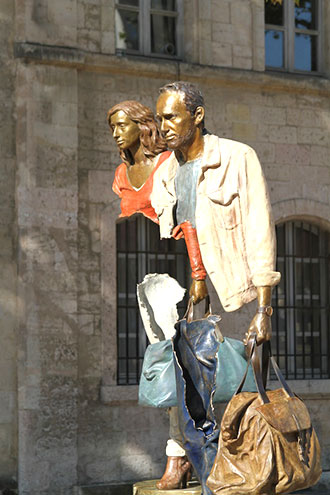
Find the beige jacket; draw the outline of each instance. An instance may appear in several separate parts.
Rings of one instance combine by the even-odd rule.
[[[257,297],[256,286],[275,286],[280,280],[280,273],[274,271],[276,255],[276,243],[274,226],[271,216],[271,208],[265,179],[255,151],[247,145],[227,139],[221,139],[214,135],[205,135],[204,140],[204,150],[200,175],[197,184],[196,219],[196,229],[204,265],[225,310],[234,311]],[[174,224],[173,214],[176,198],[174,180],[178,163],[173,153],[159,168],[155,173],[151,202],[158,216],[161,238],[170,238]]]

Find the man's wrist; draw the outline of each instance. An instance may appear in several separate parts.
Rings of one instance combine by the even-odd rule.
[[[273,313],[273,309],[272,306],[268,305],[262,305],[257,308],[257,313],[266,314],[266,315],[271,317]]]

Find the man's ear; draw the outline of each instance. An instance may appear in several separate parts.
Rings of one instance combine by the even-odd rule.
[[[198,106],[195,110],[194,117],[196,126],[199,126],[202,122],[204,119],[205,115],[205,111],[203,107],[202,106]]]

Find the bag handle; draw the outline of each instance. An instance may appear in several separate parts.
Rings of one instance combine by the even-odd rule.
[[[271,352],[271,345],[269,341],[265,342],[262,349],[263,355],[262,360],[263,364],[263,368],[261,371],[260,361],[257,348],[256,334],[252,334],[247,344],[248,354],[247,366],[243,377],[234,395],[236,395],[241,392],[247,376],[249,366],[251,362],[257,390],[264,404],[269,403],[270,401],[265,390],[266,386],[264,379],[268,372],[269,362],[271,363],[279,382],[286,393],[290,397],[296,397],[285,380],[283,375],[278,365]]]
[[[183,318],[187,320],[189,324],[192,320],[193,322],[194,310],[193,299],[191,296],[188,301],[188,303],[186,311]],[[212,312],[211,304],[209,295],[207,295],[205,299],[205,313],[204,318],[208,317]]]

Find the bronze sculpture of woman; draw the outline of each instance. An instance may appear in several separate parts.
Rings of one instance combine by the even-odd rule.
[[[157,223],[157,217],[150,203],[150,195],[152,190],[153,176],[155,171],[170,154],[164,140],[161,136],[152,112],[149,108],[134,100],[126,100],[112,107],[108,112],[107,119],[113,136],[118,146],[121,158],[123,162],[117,167],[113,184],[113,190],[121,199],[121,217],[128,217],[138,212]]]
[[[152,111],[144,105],[134,100],[128,100],[115,105],[108,111],[107,118],[112,134],[118,146],[122,162],[117,168],[112,188],[121,199],[121,210],[120,217],[128,217],[136,213],[140,213],[158,224],[157,216],[151,204],[150,198],[153,186],[153,175],[160,166],[172,153],[167,151],[167,146],[161,135]],[[181,434],[178,428],[177,408],[169,408],[170,428],[170,438],[167,443],[166,454],[168,459],[166,469],[162,479],[156,484],[159,489],[169,490],[184,487],[191,470],[191,464],[187,459],[181,444]],[[170,338],[172,335],[164,333],[164,339]],[[146,329],[150,342],[152,340]]]

